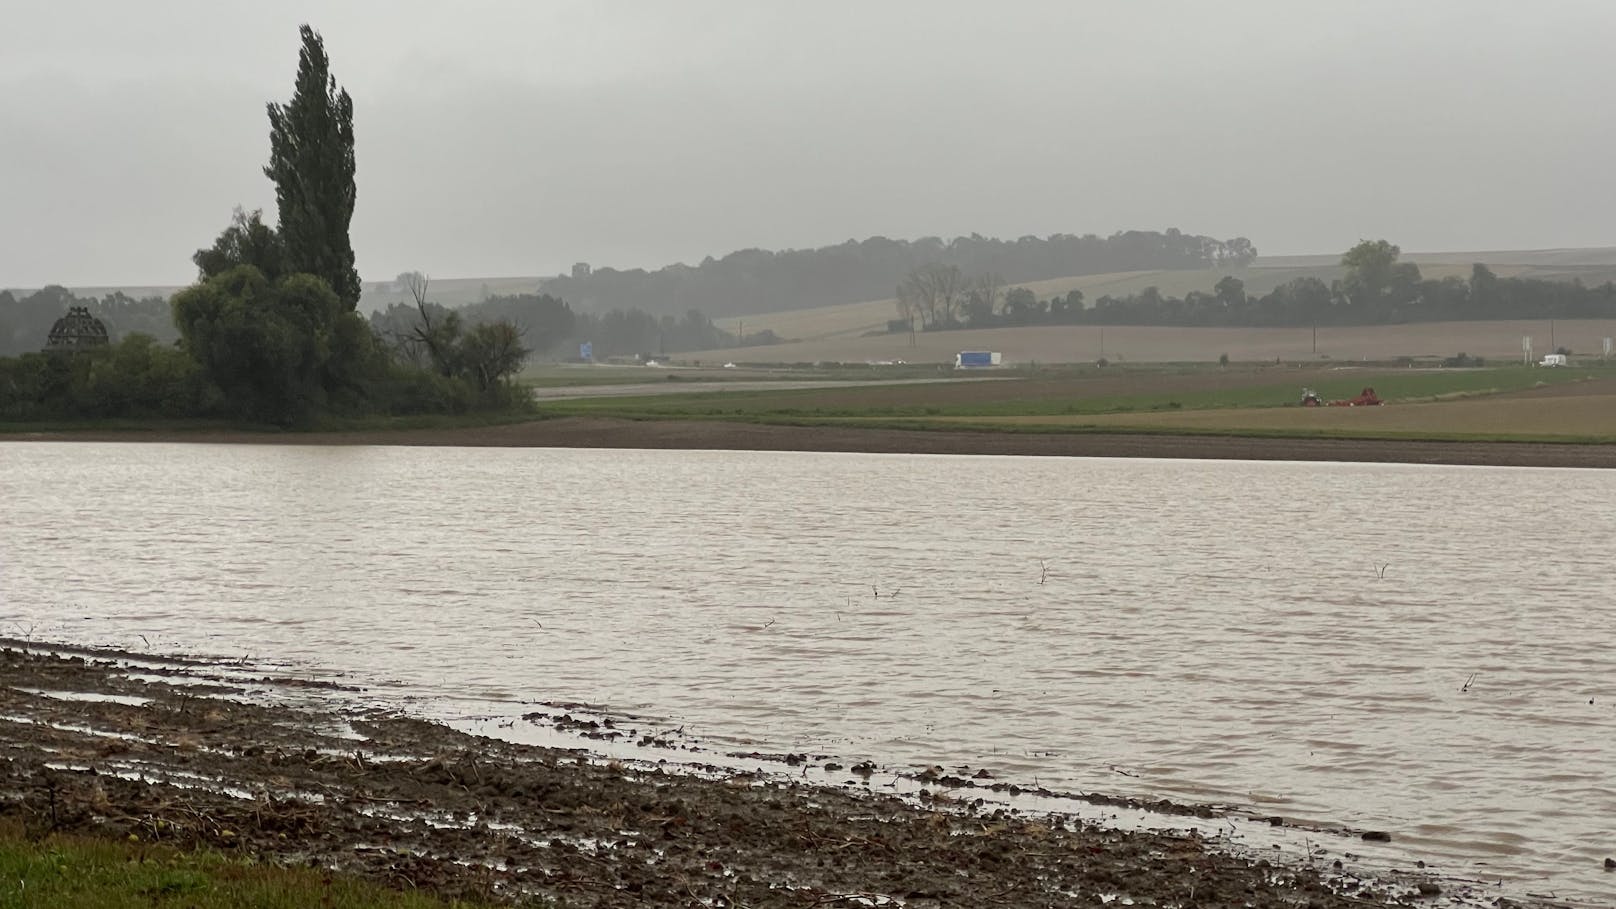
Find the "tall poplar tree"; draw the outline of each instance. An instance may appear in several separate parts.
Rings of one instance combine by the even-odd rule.
[[[356,198],[353,109],[348,92],[339,88],[331,74],[321,36],[308,25],[301,26],[302,45],[294,94],[289,104],[268,103],[271,132],[271,158],[264,172],[276,185],[279,227],[287,272],[312,274],[324,279],[349,311],[356,308],[361,292],[349,231]]]

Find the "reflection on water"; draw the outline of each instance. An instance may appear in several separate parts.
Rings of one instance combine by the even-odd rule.
[[[1247,805],[1295,819],[1396,831],[1400,843],[1463,874],[1517,877],[1564,894],[1607,894],[1616,884],[1601,868],[1616,810],[1616,633],[1609,554],[1616,551],[1616,473],[1441,467],[767,453],[0,443],[0,634],[268,657],[343,669],[398,696],[577,701],[677,720],[706,739],[911,764],[972,764],[1055,787]]]

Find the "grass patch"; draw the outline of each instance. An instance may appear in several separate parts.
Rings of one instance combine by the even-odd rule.
[[[441,900],[422,894],[393,891],[365,881],[311,869],[275,867],[227,857],[214,852],[187,852],[141,843],[52,836],[36,841],[25,838],[15,826],[0,826],[0,909],[301,909],[312,907],[343,909],[480,909],[488,904]]]

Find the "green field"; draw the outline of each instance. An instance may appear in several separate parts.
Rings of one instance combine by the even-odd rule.
[[[931,426],[945,425],[982,431],[1058,431],[1156,433],[1286,438],[1391,439],[1517,442],[1616,443],[1616,393],[1599,395],[1477,397],[1379,407],[1341,408],[1235,408],[1188,411],[1160,411],[1072,416],[931,418]]]
[[[636,419],[725,419],[764,422],[807,422],[873,418],[956,422],[969,418],[999,419],[1288,407],[1298,403],[1302,386],[1313,387],[1324,399],[1346,399],[1371,385],[1384,400],[1398,403],[1425,402],[1499,394],[1581,381],[1605,373],[1587,370],[1549,370],[1522,368],[1416,370],[1391,367],[1339,369],[1218,370],[1214,367],[1178,367],[1130,369],[1088,367],[1065,370],[1027,370],[996,381],[980,379],[923,385],[835,389],[696,393],[549,402],[540,409],[548,416],[609,416]]]
[[[96,840],[58,836],[32,840],[13,827],[0,827],[0,909],[275,909],[302,909],[319,906],[328,909],[477,909],[487,904],[442,900],[415,893],[403,893],[318,869],[284,868],[229,858],[214,852],[185,852],[138,842]]]

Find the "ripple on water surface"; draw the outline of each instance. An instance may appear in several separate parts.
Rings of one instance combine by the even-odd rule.
[[[1616,885],[1600,868],[1616,803],[1607,775],[1616,762],[1616,627],[1605,614],[1616,588],[1604,563],[1616,548],[1616,474],[1588,471],[1353,465],[765,453],[0,443],[0,631],[80,641],[265,656],[346,670],[400,696],[477,696],[499,701],[572,700],[671,719],[711,740],[914,764],[972,764],[1066,788],[1276,806],[1289,816],[1397,832],[1454,869],[1512,875],[1561,893],[1608,894]]]

